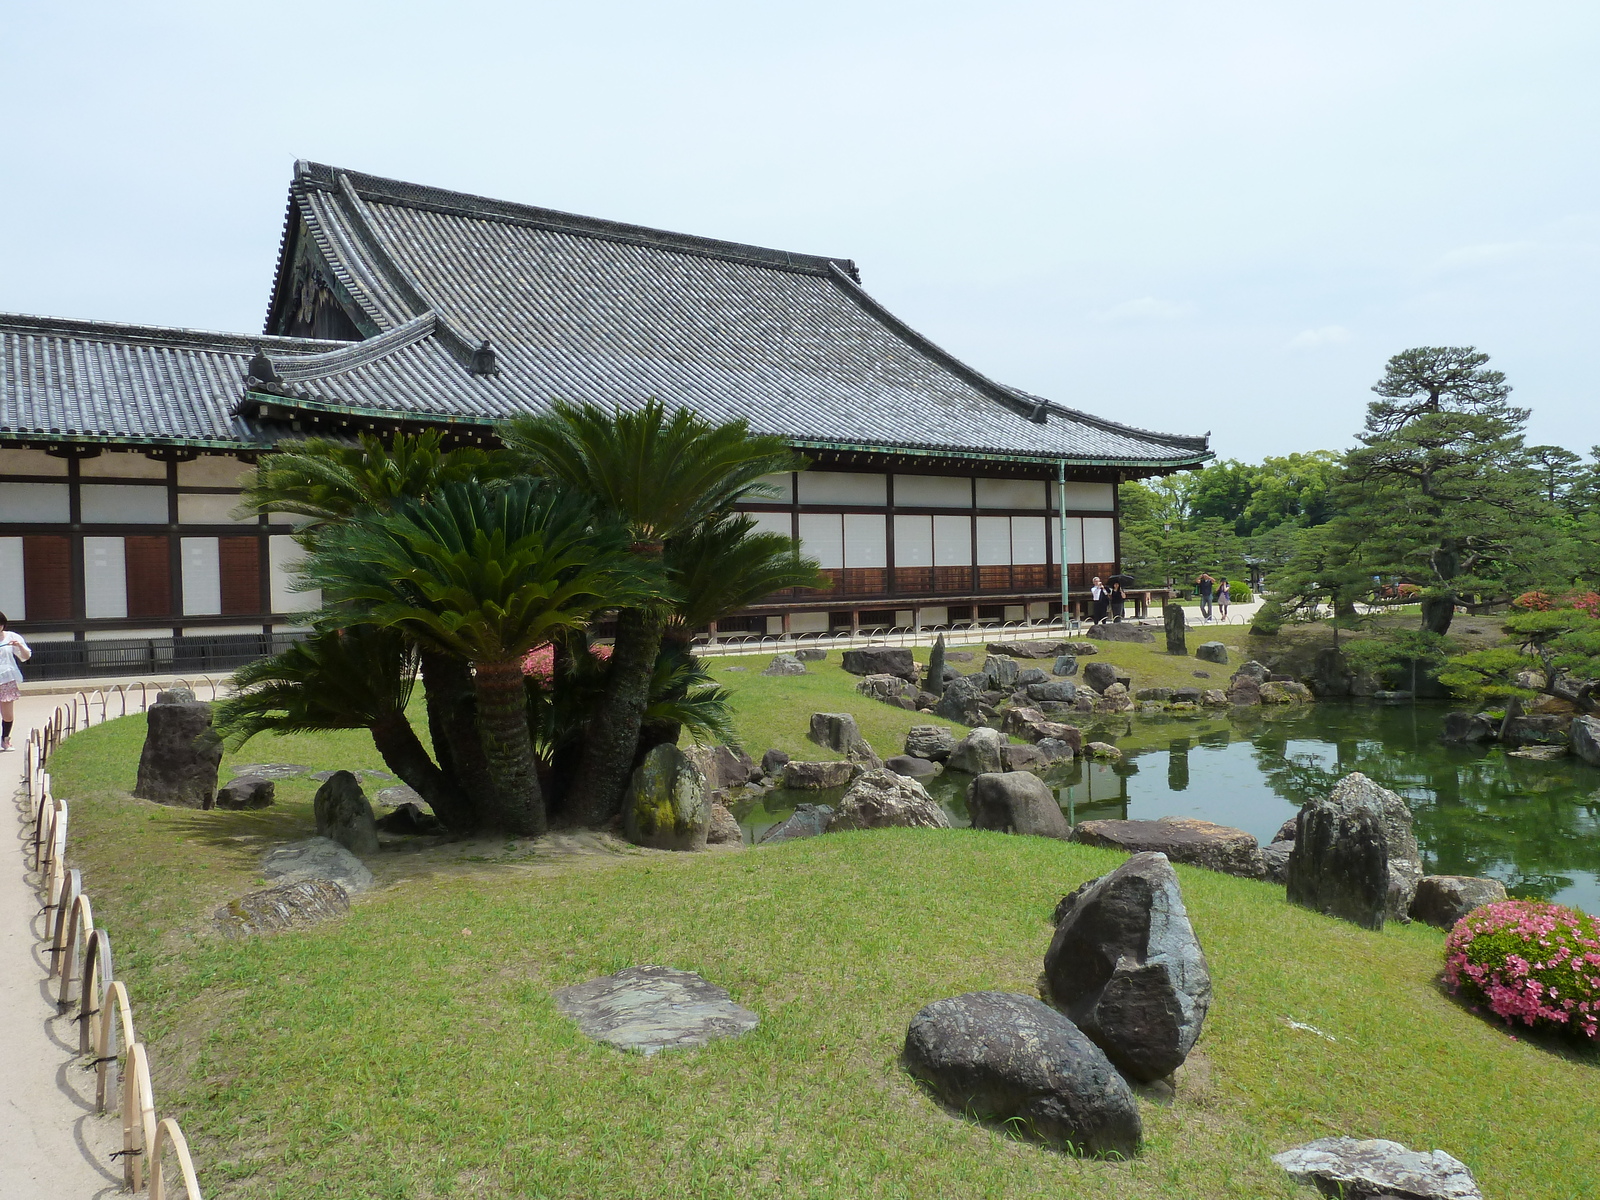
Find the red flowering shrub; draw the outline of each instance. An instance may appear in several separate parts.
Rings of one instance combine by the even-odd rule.
[[[1570,608],[1582,611],[1591,617],[1600,619],[1600,593],[1591,591],[1560,596],[1555,594],[1536,590],[1519,595],[1512,603],[1516,607],[1531,611],[1550,611],[1560,608]]]
[[[536,676],[545,683],[549,683],[553,677],[554,663],[553,647],[547,643],[528,652],[523,661],[522,668],[524,676]],[[613,650],[610,645],[601,644],[589,647],[591,655],[602,663],[608,661]]]
[[[1574,595],[1570,600],[1572,607],[1586,612],[1591,618],[1600,619],[1600,593],[1590,591]]]
[[[1549,611],[1557,607],[1558,602],[1556,597],[1550,593],[1535,590],[1524,593],[1515,598],[1512,603],[1515,607],[1531,611]]]
[[[1563,1031],[1600,1041],[1600,925],[1595,918],[1568,907],[1537,901],[1507,900],[1479,907],[1458,922],[1446,941],[1445,975],[1453,990],[1487,1005],[1502,1020],[1548,1031]]]

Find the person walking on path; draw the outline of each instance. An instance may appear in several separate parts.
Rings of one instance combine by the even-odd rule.
[[[1221,580],[1216,593],[1216,603],[1220,621],[1224,623],[1227,621],[1231,595],[1231,583],[1225,576]]]
[[[1100,577],[1096,576],[1091,581],[1090,595],[1092,602],[1092,623],[1099,624],[1106,620],[1110,596]]]
[[[1215,580],[1208,572],[1203,571],[1196,581],[1202,615],[1205,621],[1210,622],[1212,618],[1212,604]]]
[[[15,716],[15,705],[20,696],[21,671],[18,664],[31,658],[31,649],[19,634],[7,628],[8,622],[4,613],[0,613],[0,752],[12,751],[12,733]]]

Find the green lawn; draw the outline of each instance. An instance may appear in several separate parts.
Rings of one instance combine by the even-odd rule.
[[[1121,856],[1062,843],[961,830],[852,833],[760,850],[698,854],[543,854],[527,845],[474,843],[456,855],[385,852],[373,864],[384,887],[358,900],[350,916],[312,930],[228,944],[209,931],[210,910],[255,884],[254,863],[266,842],[308,832],[310,783],[280,784],[280,806],[268,815],[170,810],[128,798],[144,724],[135,716],[72,737],[52,763],[57,793],[73,801],[72,861],[82,868],[152,1051],[159,1108],[182,1118],[209,1197],[980,1197],[1288,1197],[1295,1194],[1267,1156],[1298,1141],[1340,1132],[1446,1149],[1471,1164],[1488,1196],[1567,1200],[1600,1192],[1600,1066],[1510,1038],[1439,993],[1441,933],[1413,926],[1374,934],[1285,905],[1280,888],[1179,867],[1190,911],[1211,963],[1217,995],[1199,1050],[1179,1075],[1176,1102],[1142,1101],[1147,1148],[1129,1163],[1078,1161],[948,1114],[906,1077],[897,1060],[908,1020],[923,1003],[971,989],[1034,991],[1057,898]],[[646,1060],[587,1042],[553,1009],[551,989],[646,962],[699,971],[763,1017],[746,1038]],[[736,690],[740,731],[754,754],[772,744],[800,752],[810,710],[850,708],[881,752],[921,717],[859,699],[834,663],[792,680],[724,670],[765,660],[715,664]],[[238,761],[295,761],[314,767],[382,767],[363,734],[256,739]],[[1112,662],[1156,671],[1154,647],[1103,646]],[[1336,1042],[1290,1028],[1289,1019],[1326,1031]]]

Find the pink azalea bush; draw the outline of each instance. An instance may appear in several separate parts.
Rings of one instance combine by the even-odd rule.
[[[1445,973],[1452,990],[1485,1004],[1503,1020],[1549,1031],[1569,1032],[1593,1040],[1600,1040],[1600,925],[1595,918],[1571,908],[1539,901],[1508,900],[1479,907],[1458,922],[1447,939]]]
[[[536,676],[545,684],[550,683],[553,677],[554,663],[553,647],[547,643],[528,652],[523,661],[522,668],[524,676]],[[601,644],[590,647],[590,654],[602,663],[608,661],[613,651],[611,645]]]

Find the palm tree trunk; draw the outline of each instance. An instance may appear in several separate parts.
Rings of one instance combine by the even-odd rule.
[[[486,824],[502,831],[526,836],[541,834],[547,830],[547,819],[527,717],[525,685],[520,658],[474,664],[478,724],[488,768],[494,784],[493,806],[488,810]]]
[[[400,779],[424,799],[442,823],[453,832],[470,832],[476,827],[477,821],[473,805],[446,773],[431,758],[404,714],[397,714],[370,728],[375,745],[386,764]]]
[[[666,613],[658,608],[626,608],[618,611],[615,641],[604,690],[590,722],[583,760],[573,785],[574,809],[581,823],[593,827],[604,827],[620,812],[625,789],[632,772],[643,716],[648,704],[650,683],[665,627]]]
[[[466,819],[469,827],[477,827],[492,806],[495,789],[477,723],[473,675],[466,660],[435,650],[422,649],[421,666],[430,736],[440,768],[455,783],[467,806]]]

